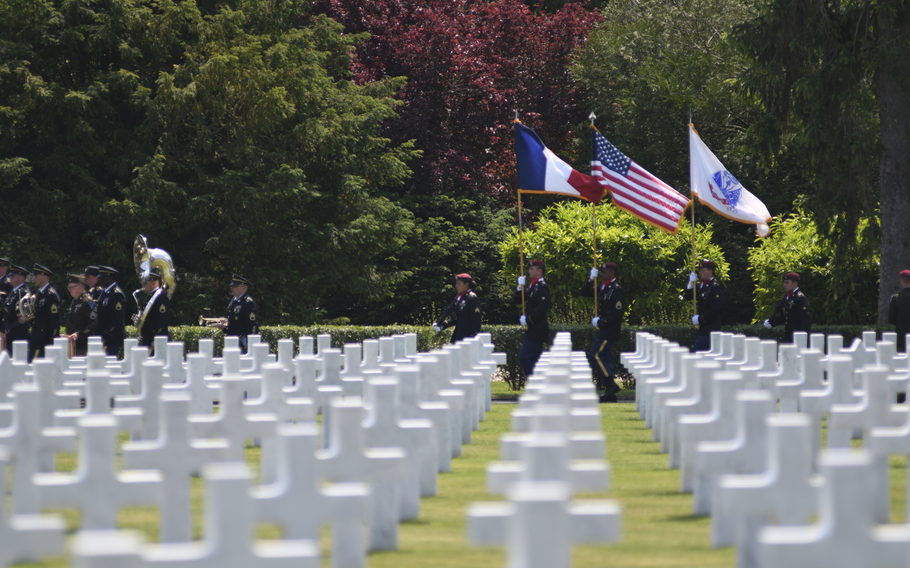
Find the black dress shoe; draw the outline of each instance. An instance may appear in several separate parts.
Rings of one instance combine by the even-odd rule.
[[[599,397],[599,403],[614,403],[618,402],[617,397],[615,393],[605,394]]]

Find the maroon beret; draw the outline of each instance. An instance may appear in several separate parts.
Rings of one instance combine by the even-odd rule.
[[[788,280],[792,281],[799,282],[800,278],[797,272],[789,272],[785,274],[784,273],[783,280]]]
[[[903,270],[902,270],[899,275],[903,278],[910,278],[910,270],[905,270],[907,269]]]
[[[716,266],[714,262],[707,259],[705,259],[701,262],[700,267],[703,268],[708,268],[712,270],[716,270]]]
[[[456,280],[457,279],[464,280],[472,280],[472,278],[470,274],[466,273],[460,273],[455,275]]]
[[[542,260],[531,260],[530,262],[530,266],[537,266],[543,268],[546,266]]]
[[[615,263],[611,262],[606,262],[601,265],[601,270],[605,270],[607,269],[611,270],[618,271],[618,267]]]

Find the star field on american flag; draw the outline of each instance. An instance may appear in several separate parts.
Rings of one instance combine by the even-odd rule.
[[[626,176],[630,167],[632,160],[622,153],[604,137],[598,133],[596,139],[597,159],[605,166],[623,176]]]

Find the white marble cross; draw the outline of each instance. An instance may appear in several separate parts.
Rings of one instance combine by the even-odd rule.
[[[807,349],[800,352],[798,362],[799,370],[798,377],[792,380],[783,379],[776,382],[775,391],[780,401],[781,412],[794,412],[799,410],[798,406],[800,392],[804,390],[817,390],[823,387],[823,370],[821,366],[821,360],[824,355],[821,351]]]
[[[161,418],[157,440],[127,442],[122,449],[122,464],[125,469],[156,469],[161,472],[162,478],[159,501],[160,542],[186,542],[192,540],[191,488],[190,477],[199,474],[207,463],[228,460],[228,440],[191,440],[189,434],[189,423],[190,401],[187,394],[164,392],[159,401]],[[161,367],[160,363],[145,363]]]
[[[333,399],[328,412],[332,414],[330,444],[328,448],[317,453],[320,478],[332,483],[368,482],[370,486],[370,495],[368,503],[368,522],[370,531],[369,551],[396,550],[398,542],[398,527],[400,504],[399,492],[400,478],[404,472],[405,452],[399,448],[367,448],[364,439],[364,433],[361,425],[364,409],[361,401]]]
[[[437,457],[436,462],[438,472],[448,472],[452,470],[451,455],[451,437],[453,433],[450,422],[452,413],[449,403],[440,401],[425,402],[420,399],[420,391],[421,369],[417,364],[399,366],[396,370],[396,377],[399,382],[399,410],[401,418],[408,419],[426,419],[432,421],[436,442]]]
[[[60,410],[55,410],[55,423],[60,426],[73,426],[82,418],[86,416],[112,416],[116,418],[116,422],[120,430],[135,431],[141,427],[142,419],[142,410],[137,408],[111,409],[112,399],[111,395],[110,372],[106,369],[90,369],[85,370],[85,405],[84,409]]]
[[[796,346],[789,344],[780,344],[778,349],[777,366],[776,370],[758,374],[758,381],[765,388],[777,393],[777,383],[781,381],[799,381],[799,352]],[[796,403],[792,401],[784,402],[782,400],[781,412],[797,412],[797,407]]]
[[[331,525],[332,542],[331,549],[331,568],[364,568],[366,564],[364,530],[369,489],[365,483],[345,483],[322,485],[317,472],[318,466],[316,455],[319,438],[318,429],[315,423],[292,424],[279,425],[279,459],[278,476],[274,483],[252,488],[254,518],[260,523],[271,522],[280,525],[283,539],[319,541],[321,526]]]
[[[32,482],[32,476],[40,471],[54,472],[55,452],[74,451],[76,444],[75,430],[71,428],[42,427],[41,420],[42,416],[41,409],[42,398],[37,384],[21,383],[13,386],[13,392],[16,400],[13,422],[9,428],[0,430],[0,447],[5,447],[12,462],[13,481],[12,486],[12,513],[17,514],[36,514],[40,512],[40,501],[37,488]]]
[[[169,384],[180,384],[184,383],[186,376],[184,365],[184,347],[183,342],[168,342],[166,348],[166,363],[164,367],[165,378]]]
[[[365,442],[370,448],[402,448],[406,455],[404,475],[399,479],[400,520],[413,520],[419,518],[420,498],[436,495],[438,490],[436,447],[436,439],[431,421],[424,419],[400,419],[398,408],[398,380],[393,377],[377,377],[368,379],[365,394],[365,403],[367,407],[367,415],[362,423]]]
[[[507,502],[475,503],[468,509],[468,538],[474,546],[504,546],[507,550],[509,566],[517,568],[569,568],[571,548],[574,544],[597,544],[617,542],[620,530],[620,506],[611,500],[571,502],[571,488],[565,482],[517,482],[510,487]]]
[[[851,357],[842,355],[832,355],[827,358],[827,380],[825,388],[804,390],[800,392],[800,408],[807,414],[812,416],[813,430],[813,447],[816,453],[820,447],[820,426],[822,417],[826,415],[834,405],[851,405],[857,403],[862,393],[853,391],[853,367]],[[847,448],[851,447],[852,428],[838,428],[828,423],[827,428],[827,448]]]
[[[0,445],[0,488],[4,488],[0,493],[0,568],[5,568],[15,563],[30,562],[39,562],[43,557],[58,555],[63,552],[64,536],[64,523],[59,517],[46,515],[22,515],[14,514],[7,520],[6,492],[7,482],[7,467],[10,459],[8,450]]]
[[[35,384],[39,387],[41,400],[40,407],[40,424],[44,427],[49,427],[55,425],[55,410],[69,410],[78,409],[81,403],[81,392],[73,390],[60,391],[56,390],[56,383],[55,376],[57,371],[53,362],[37,360],[32,363],[32,372]]]
[[[571,430],[569,414],[564,406],[539,405],[534,408],[530,431],[517,433],[513,432],[503,434],[500,439],[500,455],[503,460],[520,460],[521,445],[540,433],[557,433],[568,437],[571,455],[571,459],[584,460],[604,460],[606,452],[606,438],[601,430],[593,431],[576,432]]]
[[[252,474],[242,461],[208,465],[205,471],[204,540],[200,542],[149,545],[143,554],[147,565],[160,565],[173,568],[317,568],[321,565],[318,542],[307,540],[284,540],[254,543],[252,505],[248,492],[252,481]]]
[[[520,481],[558,481],[568,483],[573,493],[606,491],[609,485],[610,469],[607,463],[601,460],[572,461],[568,438],[563,434],[549,433],[538,433],[520,445],[520,460],[508,462],[493,462],[487,465],[487,491],[494,494],[505,494],[513,483]]]
[[[736,415],[735,395],[743,386],[742,374],[736,372],[719,371],[714,373],[710,380],[714,382],[714,389],[712,405],[709,413],[698,415],[685,415],[680,417],[678,427],[681,451],[680,474],[680,491],[685,492],[693,491],[695,480],[696,449],[699,443],[709,441],[729,440],[734,436],[736,425],[735,419]]]
[[[165,367],[160,361],[150,360],[142,364],[141,374],[142,372],[141,390],[138,395],[122,395],[114,398],[114,407],[123,409],[130,408],[141,410],[141,419],[131,430],[131,440],[146,440],[153,439],[159,434],[159,400],[165,380]]]
[[[463,430],[462,421],[465,398],[464,392],[460,390],[447,388],[448,384],[443,376],[444,372],[442,364],[438,357],[434,355],[424,355],[417,358],[417,364],[420,369],[420,374],[418,398],[421,402],[433,404],[440,402],[449,405],[449,464],[452,458],[460,456],[462,450]]]
[[[713,402],[715,384],[712,379],[713,374],[720,371],[721,366],[718,362],[701,360],[686,362],[690,367],[683,371],[697,383],[696,392],[693,396],[668,400],[664,406],[664,415],[662,419],[661,450],[669,454],[669,468],[678,469],[681,463],[681,446],[679,432],[679,419],[685,415],[700,415],[710,412]]]
[[[120,508],[129,505],[155,505],[158,499],[158,487],[163,477],[156,471],[131,471],[117,472],[115,459],[116,451],[117,419],[109,415],[89,415],[78,419],[79,435],[79,452],[77,469],[73,474],[55,473],[38,473],[33,476],[34,483],[39,487],[39,497],[42,507],[53,508],[75,507],[81,511],[81,529],[111,529],[115,527],[117,514]]]
[[[339,376],[341,381],[343,394],[346,396],[363,396],[364,378],[360,371],[361,360],[361,345],[358,343],[348,343],[344,345],[344,367]]]
[[[724,475],[719,478],[712,503],[711,539],[713,548],[737,545],[737,568],[755,568],[757,564],[755,556],[756,538],[761,527],[768,525],[807,525],[819,511],[821,478],[812,474],[814,460],[811,438],[811,424],[806,416],[798,414],[781,414],[767,418],[769,433],[766,467],[762,473],[741,475]]]
[[[771,393],[767,391],[740,391],[735,394],[736,434],[731,440],[709,441],[699,443],[696,448],[695,461],[695,476],[693,494],[693,513],[697,515],[708,515],[711,510],[711,502],[718,476],[725,474],[745,474],[758,473],[764,470],[766,463],[768,431],[766,417],[775,411]]]
[[[910,525],[878,526],[874,485],[877,481],[873,472],[873,458],[867,451],[827,450],[820,459],[824,480],[819,518],[817,523],[805,526],[767,526],[759,532],[757,547],[757,565],[761,568],[805,568],[812,567],[837,568],[889,568],[906,565],[910,550]]]

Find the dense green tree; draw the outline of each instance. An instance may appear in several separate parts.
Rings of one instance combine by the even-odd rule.
[[[866,324],[876,319],[877,303],[876,287],[879,259],[876,240],[868,220],[860,221],[857,234],[844,254],[847,258],[843,268],[838,268],[833,260],[835,247],[828,236],[820,232],[814,218],[801,210],[783,219],[779,219],[772,224],[774,238],[761,240],[761,246],[750,249],[749,260],[755,285],[756,323],[770,317],[783,294],[781,276],[794,270],[800,274],[800,289],[808,296],[813,325]]]
[[[298,3],[241,0],[215,5],[168,1],[123,0],[90,4],[45,0],[0,0],[0,162],[4,228],[0,248],[21,262],[30,257],[58,268],[81,268],[88,261],[116,263],[128,276],[132,273],[131,243],[138,232],[148,234],[151,245],[169,250],[178,266],[179,287],[173,303],[178,321],[191,321],[207,309],[217,314],[223,309],[230,272],[239,271],[252,279],[264,322],[307,323],[319,318],[327,290],[347,290],[375,299],[385,296],[390,276],[377,271],[373,260],[404,244],[412,227],[411,214],[378,194],[378,187],[394,187],[410,175],[405,162],[418,154],[407,140],[394,144],[379,135],[379,124],[395,117],[393,94],[404,83],[400,78],[355,84],[349,78],[350,50],[365,37],[342,33],[341,27],[324,16],[301,18]]]
[[[878,292],[878,321],[885,324],[889,297],[896,289],[896,274],[910,264],[910,76],[910,3],[906,0],[772,0],[758,4],[758,14],[735,30],[735,42],[751,64],[741,72],[743,90],[761,102],[763,113],[750,129],[770,163],[783,151],[797,152],[805,165],[817,178],[817,195],[812,208],[825,233],[837,246],[836,265],[844,267],[862,224],[875,229],[880,217],[880,284]]]
[[[762,113],[755,101],[737,95],[736,79],[749,64],[726,40],[734,26],[755,15],[754,3],[740,0],[612,0],[603,10],[604,21],[592,32],[574,72],[584,85],[589,107],[598,116],[596,123],[603,134],[624,153],[687,196],[689,187],[689,155],[687,125],[690,116],[703,140],[731,172],[777,216],[791,211],[796,197],[813,189],[792,155],[784,154],[776,167],[768,169],[754,154],[748,128]],[[713,224],[716,242],[722,246],[730,267],[726,302],[730,322],[744,323],[753,319],[752,284],[748,269],[748,249],[755,244],[754,227],[726,220],[701,206],[696,206],[696,222]],[[578,145],[587,145],[586,123],[578,125]],[[579,169],[586,166],[581,160],[577,162]],[[577,154],[587,160],[585,151]]]
[[[663,323],[685,323],[693,313],[692,296],[684,292],[691,261],[691,224],[683,222],[677,234],[673,235],[652,227],[616,207],[603,203],[596,207],[598,262],[612,261],[620,266],[619,280],[625,291],[629,304],[626,322],[633,325]],[[593,315],[593,300],[579,297],[578,293],[594,263],[591,205],[579,200],[567,200],[542,210],[533,228],[523,231],[525,270],[529,259],[543,259],[547,267],[546,278],[552,293],[551,321],[562,323],[588,323]],[[729,267],[719,246],[713,242],[713,227],[700,225],[696,227],[695,240],[698,250],[716,261],[718,282],[725,282],[729,273]],[[500,249],[505,267],[503,272],[504,280],[513,286],[519,271],[519,237],[516,230],[502,244]]]

